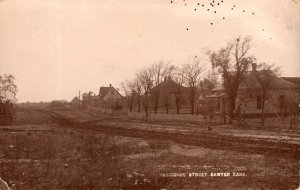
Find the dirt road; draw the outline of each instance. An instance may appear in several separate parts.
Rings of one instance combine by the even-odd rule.
[[[232,128],[216,127],[211,131],[209,131],[204,127],[200,127],[196,125],[182,124],[170,124],[152,123],[141,121],[121,119],[113,119],[106,115],[96,118],[79,121],[71,118],[66,115],[67,112],[57,112],[46,110],[39,110],[49,114],[63,127],[68,127],[83,130],[91,130],[97,132],[140,138],[148,138],[172,141],[183,144],[218,149],[231,150],[252,153],[263,154],[284,157],[300,158],[300,134],[298,133],[293,134],[289,133],[280,133],[258,132],[250,130],[240,130]]]

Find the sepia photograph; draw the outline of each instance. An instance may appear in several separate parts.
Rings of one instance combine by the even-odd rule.
[[[196,190],[200,189],[219,190],[300,190],[300,0],[0,0],[0,190]]]

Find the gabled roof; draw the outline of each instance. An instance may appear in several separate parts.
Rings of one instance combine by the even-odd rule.
[[[79,98],[76,96],[70,101],[73,102],[79,102]]]
[[[175,88],[181,87],[183,90],[182,92],[184,93],[184,89],[185,91],[187,88],[177,83],[171,79],[167,79],[165,80],[159,84],[160,92],[161,94],[168,93],[173,93]],[[152,90],[154,90],[158,87],[156,86],[151,89]]]
[[[296,89],[300,87],[300,78],[294,77],[276,77],[275,83],[276,83],[278,89]],[[251,89],[259,89],[260,87],[259,81],[257,80],[256,75],[261,73],[258,71],[248,71],[245,73],[246,79],[244,82],[240,87],[240,89],[250,88]],[[214,87],[213,91],[218,92],[218,91],[220,92],[225,90],[223,86],[219,86],[215,88]],[[286,80],[286,78],[296,78],[296,79]],[[298,85],[290,81],[292,81],[299,82]],[[232,73],[234,73],[233,71]]]
[[[104,97],[113,87],[100,87],[99,94],[100,97]]]
[[[121,97],[122,95],[118,92],[120,91],[117,91],[114,87],[110,86],[111,87],[100,87],[99,94],[100,97],[103,97],[107,94],[112,90],[116,91]]]
[[[257,89],[261,87],[257,78],[256,75],[262,75],[262,73],[258,71],[254,71],[256,72],[247,72],[246,76],[247,78],[243,85],[242,84],[241,88],[248,88]],[[298,87],[298,86],[280,77],[276,77],[274,81],[274,85],[276,85],[276,88],[279,89],[297,89]]]
[[[298,86],[299,88],[300,86],[300,77],[281,77],[281,78],[294,84]]]

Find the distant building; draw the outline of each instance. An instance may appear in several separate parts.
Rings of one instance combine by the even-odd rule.
[[[75,97],[71,100],[71,105],[74,107],[78,107],[80,102],[79,98],[77,96]]]
[[[188,92],[188,88],[181,85],[175,82],[170,76],[166,76],[163,80],[159,85],[159,87],[156,86],[151,89],[150,98],[150,105],[149,110],[153,112],[154,106],[154,98],[153,96],[155,91],[159,88],[159,92],[158,113],[170,113],[174,114],[177,113],[176,104],[176,97],[181,97],[180,102],[181,100],[180,113],[190,113],[190,105]],[[134,111],[138,111],[138,104],[136,101],[133,109]],[[141,102],[141,111],[143,111],[143,106]],[[140,98],[143,99],[143,96]]]
[[[117,89],[115,89],[111,84],[107,87],[100,87],[98,95],[91,96],[89,106],[98,107],[100,107],[113,108],[111,107],[117,104],[122,104],[123,100],[123,96],[121,95]]]
[[[116,90],[110,83],[109,87],[100,87],[99,94],[100,99],[104,101],[115,101],[124,97],[118,92],[120,91]]]
[[[175,82],[170,76],[166,76],[165,78],[164,76],[164,81],[160,83],[159,88],[159,98],[158,111],[165,113],[168,106],[168,112],[172,113],[176,113],[176,96],[181,96],[181,106],[180,113],[186,112],[190,112],[188,88],[181,85]],[[153,90],[158,87],[155,87],[151,90]],[[180,90],[180,94],[179,95],[178,90]]]

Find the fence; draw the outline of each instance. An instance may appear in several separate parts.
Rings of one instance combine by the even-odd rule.
[[[151,113],[149,117],[150,120],[153,121],[160,121],[173,122],[171,121],[181,122],[200,123],[205,123],[206,121],[201,115],[197,115],[181,114],[153,114]],[[140,120],[145,119],[145,114],[141,113],[136,113],[132,112],[131,114],[129,111],[128,116],[128,118],[131,119],[138,119]],[[212,122],[219,123],[220,121],[219,117],[215,117]]]
[[[159,113],[157,114],[151,113],[148,118],[149,120],[154,121],[161,121],[170,122],[174,121],[179,122],[198,123],[206,123],[206,121],[202,116],[202,115],[179,114],[171,114]],[[114,111],[113,109],[109,108],[96,107],[88,106],[88,110],[104,113],[111,114],[113,115],[113,118],[124,118],[140,120],[145,120],[146,118],[145,114],[143,113],[131,112],[127,112],[127,110],[123,109],[124,110]],[[213,120],[214,123],[220,123],[220,117],[216,116]]]
[[[114,111],[110,108],[96,107],[88,106],[88,110],[100,112],[110,114],[114,113],[112,112]]]

